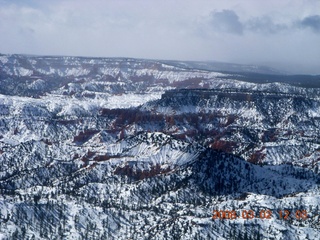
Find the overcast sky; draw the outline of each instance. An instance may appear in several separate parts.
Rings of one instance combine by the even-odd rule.
[[[210,60],[239,63],[267,65],[294,73],[301,73],[320,74],[320,0],[314,0],[200,0],[66,0],[0,0],[0,53],[18,53],[44,55],[64,55],[114,57],[128,57],[158,59],[187,60]]]

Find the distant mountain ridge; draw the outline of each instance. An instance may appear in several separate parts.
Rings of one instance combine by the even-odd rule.
[[[96,92],[100,92],[114,94],[119,94],[131,92],[146,92],[163,91],[174,88],[211,88],[219,82],[224,82],[237,81],[257,83],[266,83],[281,82],[296,86],[318,88],[320,87],[320,76],[292,75],[275,75],[276,72],[271,69],[265,70],[267,68],[248,65],[220,64],[205,62],[190,62],[151,60],[124,58],[103,58],[69,57],[10,55],[0,55],[0,93],[9,95],[28,96],[38,96],[50,92],[63,91],[67,94],[94,90]]]
[[[165,61],[161,61],[168,64],[170,64],[181,67],[186,67],[191,69],[195,69],[212,71],[223,72],[227,72],[232,73],[230,72],[239,73],[255,73],[277,75],[287,75],[287,73],[276,69],[264,66],[256,65],[242,64],[230,63],[214,61],[178,61],[169,60]]]

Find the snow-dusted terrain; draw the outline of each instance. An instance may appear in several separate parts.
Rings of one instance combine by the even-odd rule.
[[[320,145],[320,79],[316,76],[283,76],[284,82],[276,82],[283,77],[275,75],[251,75],[255,68],[265,74],[268,69],[260,69],[254,66],[233,66],[233,71],[221,73],[215,70],[219,66],[212,63],[186,62],[115,58],[49,57],[16,55],[0,55],[0,239],[317,239],[320,235],[319,215],[320,193],[319,185]],[[236,215],[235,219],[227,219],[223,212],[233,210]],[[215,210],[221,211],[221,216],[212,219]],[[235,68],[251,73],[233,73]]]

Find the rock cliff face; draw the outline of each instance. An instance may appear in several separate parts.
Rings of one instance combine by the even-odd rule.
[[[223,89],[203,90],[199,89],[193,90],[172,90],[164,94],[160,100],[145,104],[141,109],[150,109],[153,113],[171,116],[176,125],[182,125],[187,117],[191,118],[188,122],[189,126],[187,132],[177,126],[175,134],[186,134],[190,131],[194,137],[201,138],[207,147],[225,151],[238,155],[253,163],[278,165],[279,164],[293,164],[318,169],[320,139],[319,135],[320,117],[320,104],[318,96],[314,89],[298,89],[289,93],[280,89],[276,91],[267,90],[255,90]]]
[[[255,83],[250,79],[245,81],[247,74],[214,72],[209,64],[199,70],[196,63],[126,59],[63,57],[40,57],[16,55],[0,55],[0,159],[0,239],[272,239],[315,239],[320,233],[319,225],[320,183],[319,169],[320,153],[320,90],[303,82],[307,78],[312,80],[313,86],[317,86],[317,77],[301,76],[301,82],[297,82],[297,76],[292,77],[294,84],[273,83],[280,76],[262,75],[271,82]],[[229,216],[226,212],[216,219],[212,220],[213,210],[237,212],[237,219],[221,219]],[[285,76],[287,83],[291,77]]]

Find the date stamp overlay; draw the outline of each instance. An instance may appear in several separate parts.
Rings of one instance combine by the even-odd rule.
[[[305,210],[288,210],[286,209],[273,211],[269,209],[263,209],[256,211],[255,211],[248,209],[245,209],[241,210],[213,210],[212,215],[212,220],[218,220],[229,219],[227,220],[243,219],[247,220],[256,218],[268,220],[269,219],[275,218],[281,220],[293,220],[293,219],[302,221],[308,219],[308,212]]]

